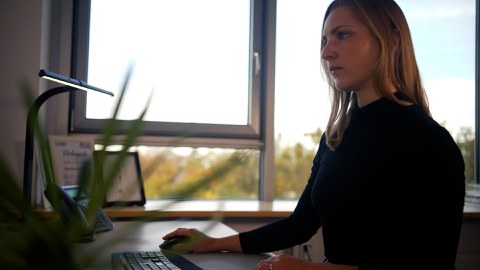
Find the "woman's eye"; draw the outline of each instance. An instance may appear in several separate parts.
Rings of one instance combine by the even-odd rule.
[[[338,39],[342,40],[348,36],[348,33],[344,32],[341,32],[337,33],[337,35]]]

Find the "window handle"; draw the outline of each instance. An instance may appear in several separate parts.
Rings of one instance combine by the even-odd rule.
[[[258,52],[254,52],[253,57],[255,72],[254,70],[254,75],[258,75],[261,69],[261,65],[260,56]]]

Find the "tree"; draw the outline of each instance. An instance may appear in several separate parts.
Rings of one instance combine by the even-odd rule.
[[[456,142],[460,149],[464,159],[465,165],[465,175],[466,183],[474,183],[474,148],[475,142],[474,133],[471,127],[460,127],[458,135],[457,133]]]

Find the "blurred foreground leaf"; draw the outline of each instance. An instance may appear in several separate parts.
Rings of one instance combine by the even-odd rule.
[[[22,192],[17,185],[18,181],[4,159],[0,155],[0,269],[34,269],[38,270],[49,269],[68,269],[72,270],[88,268],[97,260],[101,250],[107,250],[109,246],[123,239],[110,239],[99,247],[99,252],[92,251],[87,254],[79,254],[77,240],[82,229],[77,222],[71,222],[65,227],[58,217],[51,219],[40,218],[32,207],[24,199]],[[121,144],[121,149],[110,171],[106,173],[94,167],[92,162],[85,163],[80,174],[79,185],[80,191],[86,191],[89,195],[90,201],[86,216],[87,220],[91,222],[94,220],[96,209],[104,204],[105,196],[108,189],[112,184],[127,155],[130,148],[135,145],[136,140],[141,133],[143,118],[148,108],[148,103],[142,114],[136,119],[130,122],[130,128],[119,143],[116,137],[119,123],[116,117],[122,102],[130,76],[129,71],[125,78],[121,93],[115,108],[112,118],[107,120],[98,141],[102,148],[99,153],[97,162],[102,162],[105,157],[105,151],[108,146]],[[223,164],[212,169],[211,172],[199,178],[194,185],[186,187],[174,195],[175,200],[181,200],[219,178],[248,159],[248,152],[240,152],[234,154]],[[55,184],[52,161],[46,132],[37,124],[34,130],[37,144],[44,171],[45,183]],[[26,105],[32,104],[34,99],[29,93],[33,92],[29,87],[24,85],[22,89]],[[50,203],[57,208],[59,204],[58,194]],[[153,217],[146,216],[139,219],[141,221],[150,221]],[[179,138],[185,138],[183,134],[179,134]],[[163,209],[158,209],[160,214]],[[212,221],[219,218],[213,217]],[[159,218],[157,212],[155,218]]]

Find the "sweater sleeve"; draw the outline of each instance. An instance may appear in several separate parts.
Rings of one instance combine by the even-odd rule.
[[[318,230],[321,226],[321,221],[312,204],[311,195],[312,187],[317,173],[319,169],[321,157],[321,153],[325,147],[325,139],[323,135],[319,149],[314,159],[310,177],[294,211],[288,217],[280,219],[274,222],[250,231],[240,233],[240,241],[243,252],[248,253],[259,253],[276,251],[294,246],[308,241]]]
[[[427,149],[424,154],[419,156],[418,164],[427,168],[424,172],[430,172],[422,175],[417,179],[430,179],[427,181],[417,181],[416,185],[417,189],[412,193],[414,198],[418,201],[415,214],[417,214],[416,220],[424,220],[417,224],[419,237],[423,237],[426,241],[423,241],[414,246],[412,254],[422,257],[425,250],[430,250],[431,260],[437,262],[447,269],[454,269],[455,261],[462,223],[465,189],[464,163],[462,155],[458,147],[448,131],[443,128],[437,128],[423,146]]]

